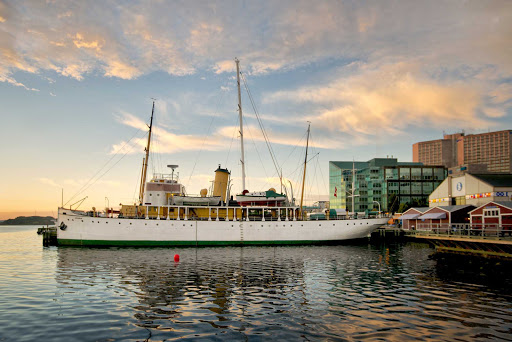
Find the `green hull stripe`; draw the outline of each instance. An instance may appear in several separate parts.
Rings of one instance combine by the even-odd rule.
[[[267,245],[295,245],[318,244],[340,243],[347,240],[333,241],[301,240],[264,241],[196,241],[149,241],[139,240],[135,241],[125,240],[116,241],[112,240],[86,240],[64,239],[58,239],[58,246],[78,246],[101,247],[123,246],[128,247],[165,247],[188,246],[192,247],[201,246],[218,246]]]

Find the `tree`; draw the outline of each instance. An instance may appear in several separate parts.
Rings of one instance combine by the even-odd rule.
[[[402,213],[406,211],[411,207],[409,203],[407,202],[403,203],[400,203],[400,205],[398,211],[400,213]]]
[[[388,212],[393,213],[397,212],[398,208],[399,210],[399,205],[398,196],[395,194],[390,194],[388,197]]]

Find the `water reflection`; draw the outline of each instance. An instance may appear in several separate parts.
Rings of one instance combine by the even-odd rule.
[[[430,249],[421,243],[404,245],[299,247],[269,247],[170,249],[91,249],[59,248],[56,275],[61,303],[73,298],[75,308],[86,308],[97,316],[90,322],[99,327],[97,337],[117,339],[145,339],[158,340],[183,338],[200,339],[345,339],[383,339],[392,340],[429,339],[442,340],[483,338],[507,339],[512,328],[512,301],[507,293],[493,292],[483,286],[444,280],[437,276],[436,260],[429,259]],[[173,260],[174,253],[179,253],[182,260],[176,264]],[[81,321],[72,321],[78,330],[84,327]]]

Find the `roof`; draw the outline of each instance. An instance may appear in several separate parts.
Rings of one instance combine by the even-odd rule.
[[[469,212],[470,214],[475,211],[491,203],[498,205],[499,205],[512,209],[512,201],[493,201],[483,204]]]
[[[448,212],[453,212],[466,208],[474,208],[474,206],[472,205],[453,205],[451,206],[438,206],[437,208],[443,209],[444,210]]]
[[[512,187],[512,174],[472,174],[470,175],[488,184],[495,187]]]
[[[502,206],[512,209],[512,201],[494,201],[492,202]]]
[[[442,213],[436,212],[438,213],[427,213],[417,218],[422,220],[427,219],[445,219],[446,217],[446,213]]]
[[[416,219],[416,218],[421,215],[420,214],[416,214],[417,213],[413,214],[407,214],[400,216],[400,218],[398,219],[405,220]]]
[[[403,213],[405,214],[409,212],[409,211],[414,210],[418,212],[423,213],[432,208],[429,207],[412,207],[410,208]]]

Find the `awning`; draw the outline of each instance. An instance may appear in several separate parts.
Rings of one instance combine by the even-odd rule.
[[[401,216],[400,215],[399,219],[404,220],[408,220],[415,219],[419,216],[421,215],[419,214],[406,214]]]
[[[446,213],[442,212],[443,213],[428,213],[421,216],[417,219],[425,220],[423,219],[442,219],[446,218]]]

